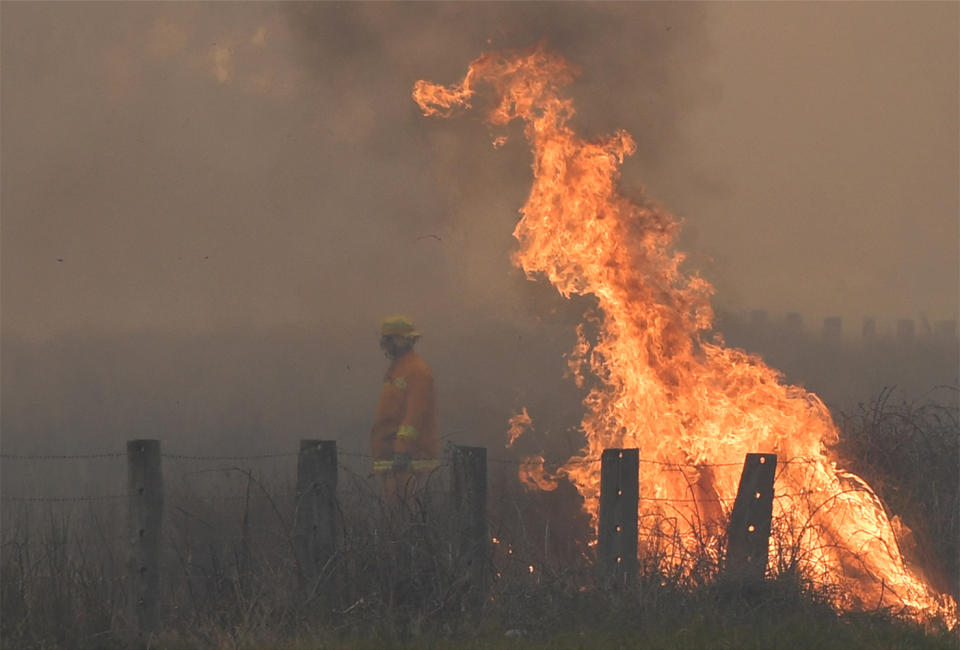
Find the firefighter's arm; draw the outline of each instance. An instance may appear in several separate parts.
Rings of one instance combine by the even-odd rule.
[[[404,415],[398,430],[394,450],[397,454],[411,454],[417,445],[417,439],[421,434],[429,413],[430,398],[433,388],[433,379],[429,373],[415,373],[407,377],[406,400],[406,407]]]

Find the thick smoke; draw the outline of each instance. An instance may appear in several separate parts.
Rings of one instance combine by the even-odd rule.
[[[376,344],[376,323],[383,313],[407,311],[426,333],[421,347],[441,379],[444,429],[450,438],[501,444],[507,417],[518,404],[569,404],[542,411],[552,427],[574,425],[579,401],[563,379],[563,355],[574,338],[570,325],[584,309],[523,278],[510,264],[511,231],[530,178],[525,147],[511,143],[495,152],[480,124],[452,127],[425,124],[409,95],[413,79],[428,73],[452,77],[472,54],[485,47],[552,39],[588,68],[608,70],[608,76],[585,75],[582,91],[597,98],[582,116],[600,131],[639,108],[645,119],[660,126],[642,137],[653,158],[666,155],[683,105],[696,103],[693,76],[703,53],[703,10],[693,7],[572,6],[560,12],[545,5],[416,5],[302,4],[297,5],[4,7],[4,446],[85,449],[96,441],[116,448],[128,436],[160,437],[182,447],[206,448],[227,440],[260,449],[294,445],[298,437],[338,437],[349,447],[363,448],[383,362]],[[665,70],[665,58],[683,50],[689,75]],[[608,102],[615,76],[637,104]],[[614,50],[627,46],[637,57],[629,64]]]
[[[866,98],[894,101],[899,94],[872,93],[878,73],[858,51],[874,52],[894,24],[900,29],[884,68],[907,93],[910,61],[943,47],[947,63],[928,75],[933,89],[956,68],[956,38],[928,32],[957,8],[843,10],[832,16],[856,35],[856,49],[837,50],[834,28],[802,11],[671,3],[583,4],[507,3],[89,4],[7,3],[2,6],[2,432],[5,451],[116,449],[131,436],[160,437],[179,450],[210,450],[225,443],[261,452],[294,448],[298,437],[335,437],[348,449],[364,449],[384,361],[376,345],[376,323],[383,313],[408,312],[426,333],[421,345],[440,381],[443,432],[454,440],[500,446],[514,409],[526,405],[539,432],[566,430],[579,422],[579,396],[562,375],[584,302],[563,301],[542,283],[530,283],[510,265],[511,232],[530,184],[529,155],[516,130],[500,150],[480,122],[423,120],[409,94],[418,78],[454,81],[480,51],[530,45],[544,38],[583,71],[575,86],[578,131],[598,134],[626,127],[639,144],[623,175],[626,186],[640,182],[688,221],[683,245],[730,301],[742,306],[830,313],[841,294],[868,310],[885,304],[864,260],[890,252],[891,236],[908,248],[884,265],[908,279],[891,281],[890,310],[929,308],[933,319],[955,316],[956,251],[942,263],[943,222],[955,230],[956,196],[942,191],[944,177],[956,186],[956,148],[925,146],[929,158],[903,163],[908,171],[921,164],[930,181],[920,187],[900,168],[851,173],[850,152],[825,141],[798,161],[806,126],[777,120],[776,110],[796,118],[793,106],[776,106],[791,83],[838,92],[831,69],[860,70]],[[880,197],[903,180],[902,230],[887,236],[875,213],[858,214],[862,185],[809,186],[802,206],[772,196],[784,188],[805,185],[812,165],[834,169],[830,179],[873,177]],[[909,136],[927,144],[930,124],[954,124],[937,102],[953,93],[896,105],[898,119],[879,123],[877,140],[915,157]],[[795,76],[767,88],[750,86],[751,79],[770,79],[765,61],[778,61]],[[734,63],[766,20],[769,51]],[[836,115],[849,116],[851,94],[837,99]],[[842,218],[835,237],[819,217]],[[814,51],[838,55],[826,69]],[[763,199],[753,211],[741,210],[755,194]],[[790,229],[789,246],[776,236],[780,228]],[[797,250],[785,263],[773,250]],[[778,159],[763,142],[782,143]],[[836,278],[837,291],[825,291],[826,278]],[[874,102],[871,116],[891,117]],[[800,39],[799,25],[818,37]],[[748,185],[735,169],[750,169]]]

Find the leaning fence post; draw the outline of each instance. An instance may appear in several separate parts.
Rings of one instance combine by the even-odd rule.
[[[454,482],[454,506],[458,523],[458,544],[460,556],[467,565],[473,586],[481,593],[485,592],[489,551],[489,539],[487,513],[487,479],[486,448],[454,445],[452,451]]]
[[[771,524],[773,489],[777,459],[776,454],[763,454],[751,453],[746,455],[738,490],[728,528],[727,571],[730,576],[743,581],[762,581],[766,571]]]
[[[322,571],[336,551],[336,520],[337,456],[336,441],[301,440],[298,456],[294,540],[301,575],[302,585],[310,596],[317,589]]]
[[[127,441],[128,479],[128,529],[131,546],[131,554],[129,560],[131,604],[134,618],[141,633],[153,631],[158,625],[159,555],[163,510],[163,488],[160,441],[152,439]]]
[[[601,488],[597,548],[602,579],[616,586],[624,586],[635,579],[637,572],[639,474],[639,449],[605,449],[601,458]]]

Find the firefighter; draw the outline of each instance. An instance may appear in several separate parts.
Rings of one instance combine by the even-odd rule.
[[[432,374],[429,368],[413,349],[420,336],[410,319],[403,316],[394,316],[383,319],[380,330],[380,346],[390,361],[377,407],[375,421],[371,434],[371,448],[374,461],[374,473],[381,477],[385,498],[396,501],[404,501],[422,486],[426,474],[439,466],[440,446],[437,425],[436,399]]]

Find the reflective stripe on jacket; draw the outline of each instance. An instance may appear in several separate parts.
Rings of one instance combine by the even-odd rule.
[[[374,473],[379,474],[392,470],[393,463],[392,459],[384,460],[376,459],[378,460],[374,460],[374,464],[373,469]]]
[[[415,472],[429,472],[438,468],[441,464],[441,460],[437,458],[431,459],[418,459],[412,460],[409,470]],[[374,460],[373,470],[374,474],[381,474],[393,471],[393,460],[379,460]]]

